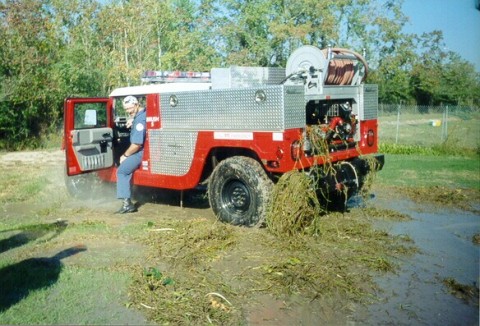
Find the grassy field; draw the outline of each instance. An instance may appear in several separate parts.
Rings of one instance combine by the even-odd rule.
[[[442,114],[418,114],[406,113],[399,116],[395,115],[379,116],[379,138],[381,143],[395,143],[401,145],[414,145],[426,147],[439,146],[445,144],[452,147],[472,149],[477,150],[480,146],[480,135],[478,127],[480,120],[480,113],[476,112],[467,115],[463,115],[459,113],[449,116],[446,125]],[[442,124],[438,126],[433,126],[431,121],[436,121]]]
[[[394,154],[386,154],[386,161],[384,170],[378,173],[377,183],[386,185],[410,187],[443,187],[455,189],[459,188],[462,189],[468,188],[480,191],[480,160],[478,156],[469,157],[451,156],[408,155]]]
[[[63,185],[63,164],[28,164],[16,162],[9,165],[2,165],[0,203],[3,208],[0,221],[0,324],[198,324],[212,324],[234,325],[264,321],[270,313],[286,323],[308,323],[307,317],[328,324],[333,322],[348,323],[348,317],[362,305],[374,300],[372,276],[376,273],[391,273],[395,271],[397,258],[404,258],[415,251],[414,244],[406,236],[394,236],[373,227],[375,221],[409,219],[398,212],[373,207],[351,209],[347,214],[332,213],[321,216],[321,233],[314,236],[278,237],[263,229],[244,229],[216,222],[201,196],[184,209],[158,195],[142,202],[140,213],[128,216],[112,215],[118,204],[111,195],[88,202],[75,201],[67,197]],[[478,203],[479,183],[478,156],[470,158],[387,154],[385,168],[377,176],[373,191],[403,191],[432,202],[463,208],[473,201]],[[446,195],[454,201],[443,200]]]

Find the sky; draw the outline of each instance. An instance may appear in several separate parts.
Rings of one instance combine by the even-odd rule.
[[[456,52],[464,59],[472,63],[476,68],[477,72],[480,72],[480,10],[475,8],[476,0],[404,0],[402,8],[405,15],[409,17],[410,21],[406,25],[404,31],[408,33],[415,33],[420,35],[424,32],[430,32],[434,30],[439,30],[443,32],[444,40],[447,49]]]

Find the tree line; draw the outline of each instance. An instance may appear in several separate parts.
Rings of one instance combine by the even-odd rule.
[[[213,67],[227,67],[232,65],[284,67],[289,56],[299,46],[308,44],[323,48],[330,46],[348,48],[365,54],[371,71],[366,82],[379,84],[380,102],[427,105],[452,104],[478,107],[480,103],[480,76],[472,64],[462,59],[459,54],[445,49],[442,32],[436,31],[422,35],[406,34],[401,30],[408,20],[401,10],[402,1],[393,0],[109,0],[0,0],[0,150],[39,145],[40,136],[54,132],[62,122],[63,99],[68,96],[107,96],[114,87],[138,84],[142,73],[147,70],[183,70],[208,71]]]

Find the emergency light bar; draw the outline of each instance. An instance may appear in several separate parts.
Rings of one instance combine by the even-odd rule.
[[[163,83],[186,82],[210,82],[211,76],[210,72],[176,71],[155,71],[152,70],[144,72],[141,78],[142,83]]]

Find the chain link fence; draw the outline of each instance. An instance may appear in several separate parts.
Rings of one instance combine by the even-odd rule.
[[[378,114],[379,128],[379,139],[380,143],[393,143],[403,145],[415,145],[428,147],[445,144],[456,146],[463,148],[476,149],[480,147],[480,109],[475,107],[457,106],[422,106],[379,104]]]

